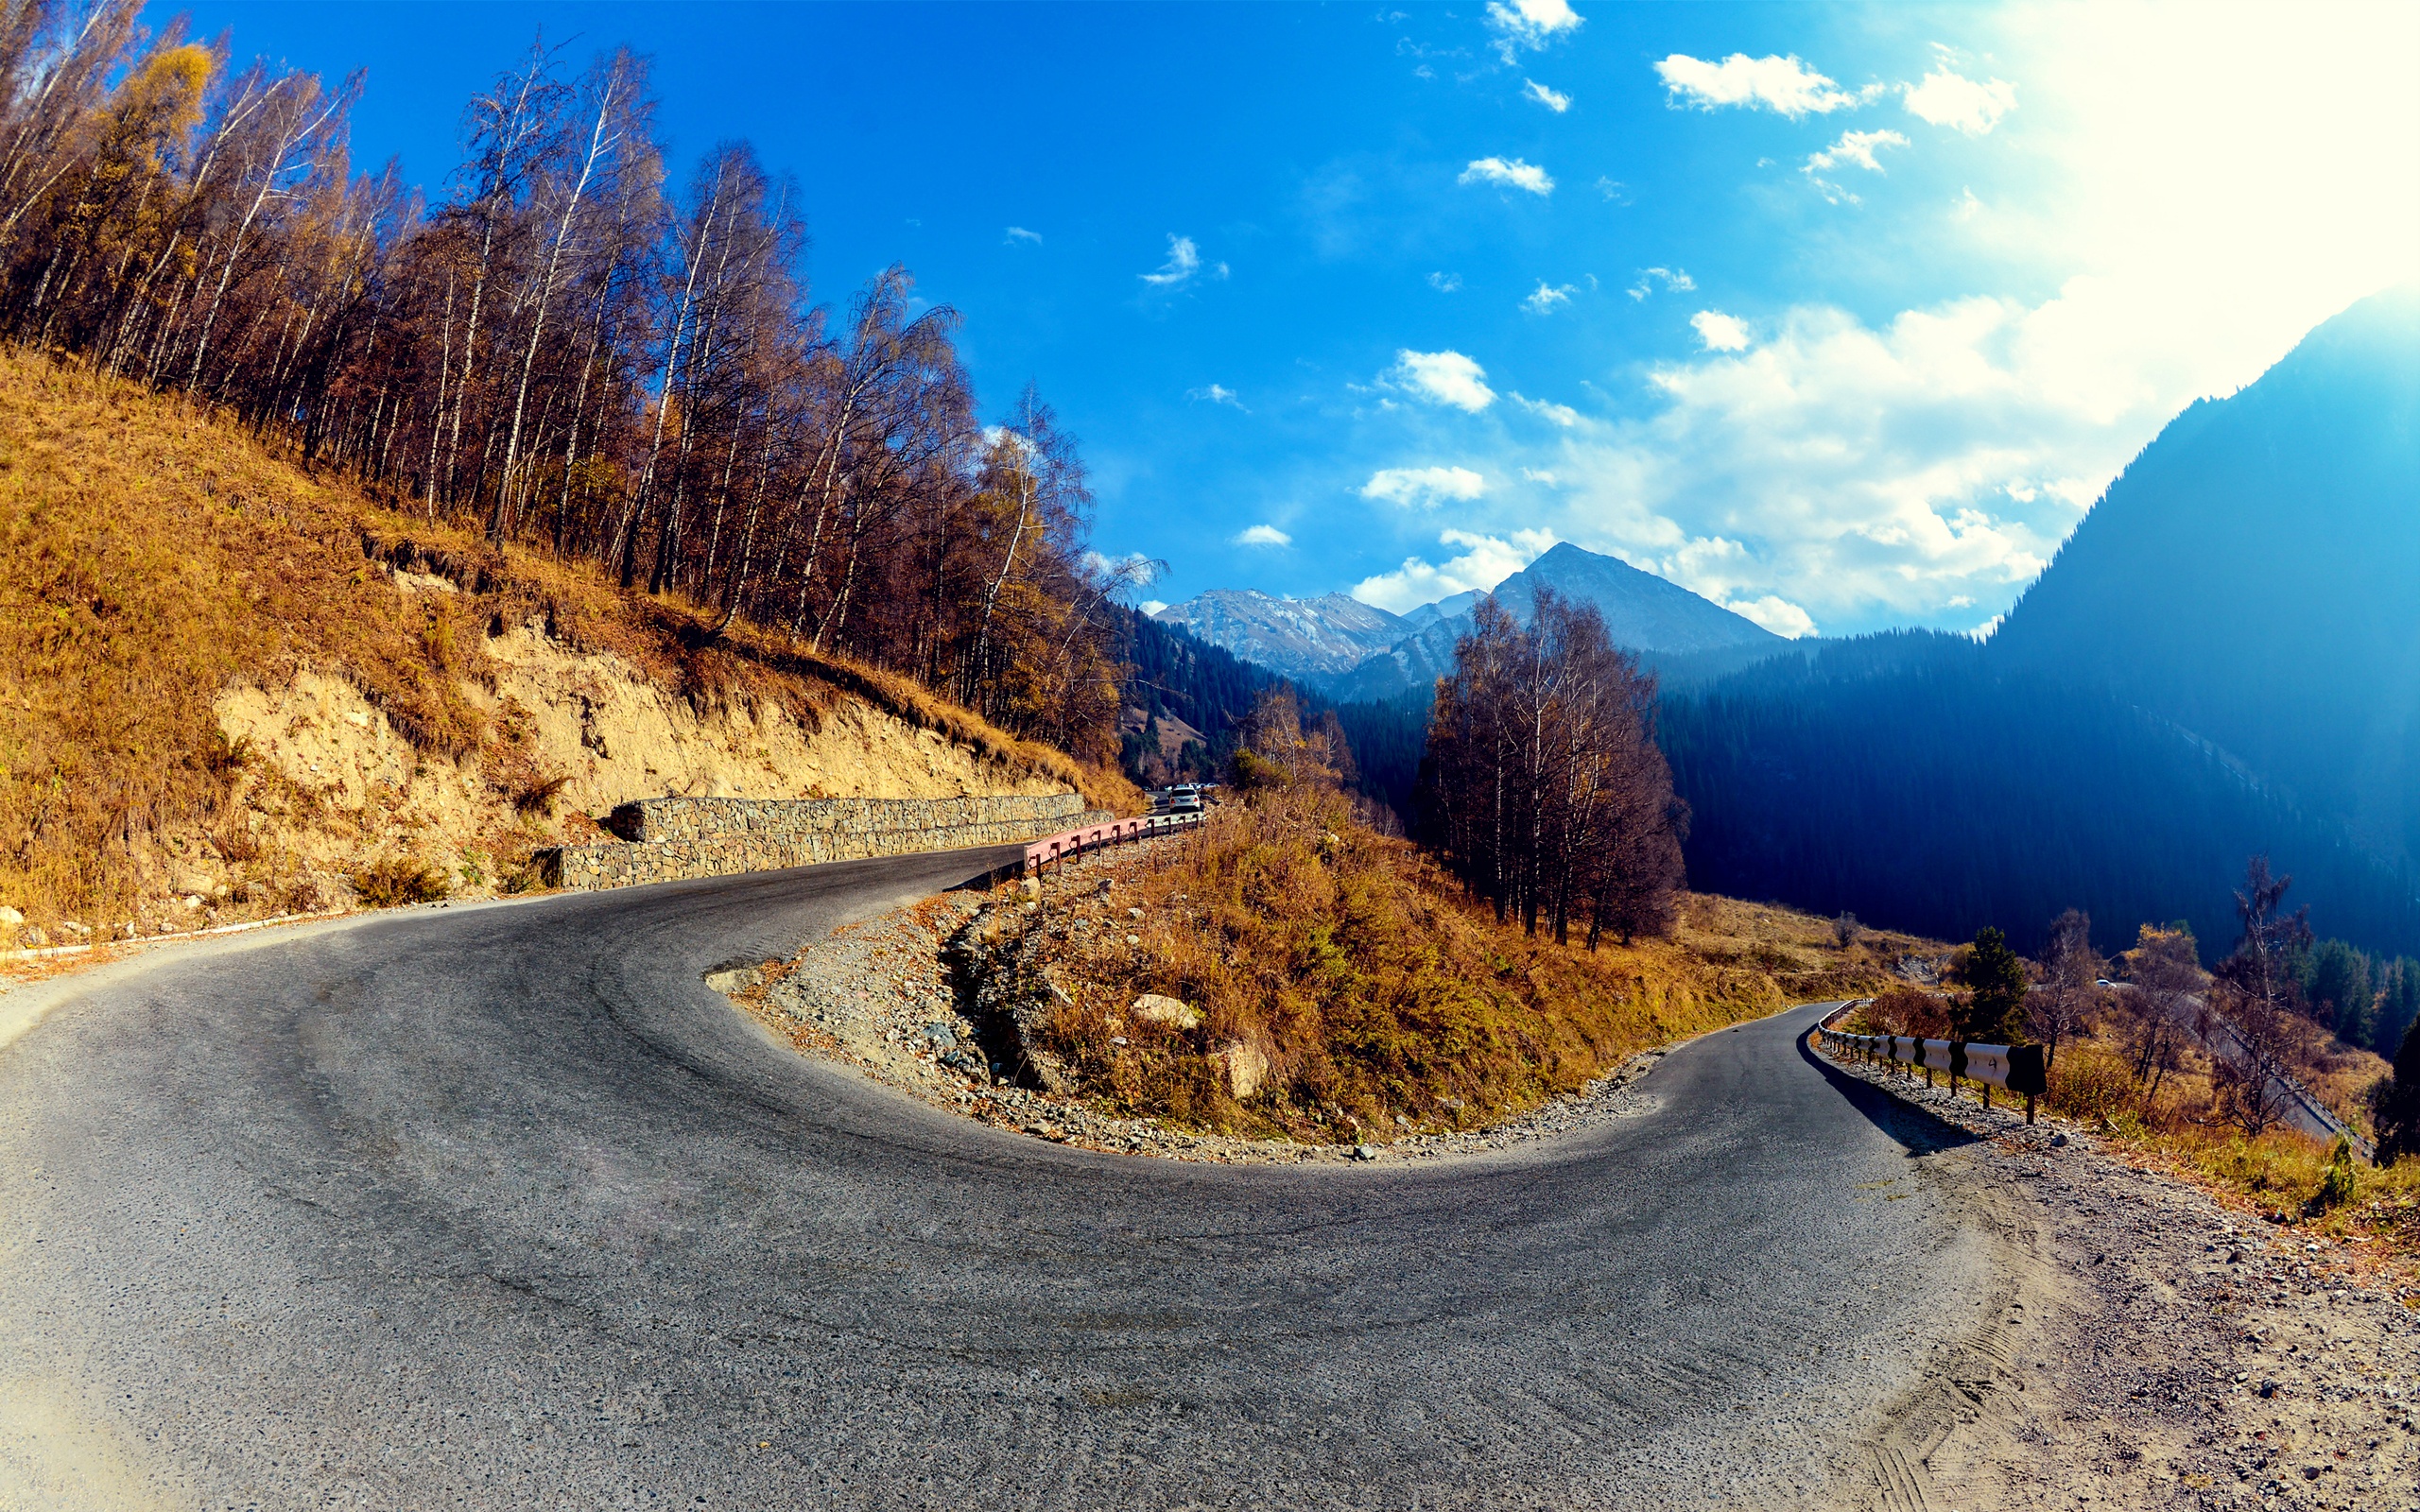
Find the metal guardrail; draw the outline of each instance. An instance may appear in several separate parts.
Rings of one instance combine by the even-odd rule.
[[[1198,826],[1203,820],[1201,814],[1174,814],[1118,820],[1051,834],[1027,844],[1022,869],[1033,875],[1051,863],[1070,860],[1087,851],[1120,843],[1130,843]]]
[[[2028,1124],[2034,1123],[2037,1097],[2047,1090],[2047,1064],[2043,1046],[2014,1046],[1894,1036],[1856,1035],[1820,1026],[1815,1033],[1824,1047],[1863,1059],[1906,1065],[1925,1071],[1928,1085],[1934,1073],[1946,1073],[1953,1092],[1960,1079],[1975,1081],[1986,1089],[1996,1087],[2024,1097]]]

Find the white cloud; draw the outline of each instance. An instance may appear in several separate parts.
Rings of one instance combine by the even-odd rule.
[[[1859,203],[1859,197],[1822,175],[1843,163],[1878,174],[1884,171],[1875,153],[1878,147],[1910,146],[1907,138],[1895,131],[1885,129],[1871,131],[1845,131],[1836,143],[1810,155],[1801,169],[1811,184],[1832,203]]]
[[[1558,115],[1567,112],[1572,102],[1570,96],[1531,79],[1525,79],[1521,97],[1545,107]]]
[[[1642,301],[1648,298],[1659,282],[1668,292],[1686,292],[1695,290],[1696,284],[1686,270],[1653,266],[1638,270],[1636,283],[1626,291],[1633,300]]]
[[[1751,344],[1751,336],[1744,322],[1737,318],[1717,311],[1705,310],[1693,315],[1690,321],[1707,351],[1726,352],[1743,351]]]
[[[1594,184],[1605,201],[1618,205],[1628,205],[1633,201],[1626,185],[1620,181],[1612,180],[1608,177],[1600,176]]]
[[[1408,507],[1432,507],[1442,501],[1469,502],[1483,496],[1487,486],[1481,473],[1461,466],[1430,466],[1420,468],[1385,469],[1374,472],[1359,491],[1363,498]]]
[[[1461,548],[1461,554],[1437,565],[1417,557],[1407,558],[1397,571],[1363,579],[1349,592],[1354,598],[1396,612],[1405,612],[1425,603],[1467,591],[1489,592],[1554,545],[1559,538],[1550,530],[1518,529],[1502,538],[1449,528],[1440,534],[1440,544]]]
[[[1878,330],[1832,308],[1796,308],[1754,350],[1711,346],[1707,355],[1652,371],[1664,408],[1649,419],[1571,434],[1558,464],[1574,504],[1562,527],[1585,541],[1605,541],[1636,561],[1783,634],[1807,633],[1818,618],[1862,626],[1956,613],[1965,606],[2004,607],[2043,566],[2078,515],[2068,498],[2096,496],[2146,434],[2112,421],[2157,422],[2139,370],[2104,371],[2110,292],[2082,281],[2042,307],[1980,297],[1903,314]]]
[[[1518,158],[1508,160],[1494,156],[1471,161],[1457,181],[1463,184],[1482,182],[1505,185],[1543,197],[1550,195],[1555,182],[1544,167],[1530,164]]]
[[[1205,269],[1196,242],[1188,236],[1170,233],[1168,237],[1168,255],[1162,267],[1152,272],[1136,275],[1144,282],[1158,287],[1176,287],[1187,284]],[[1229,266],[1224,261],[1209,266],[1208,274],[1212,279],[1224,279],[1229,276]]]
[[[1236,392],[1218,383],[1213,383],[1207,386],[1187,390],[1186,397],[1190,400],[1232,406],[1241,411],[1245,409]]]
[[[1232,544],[1250,547],[1283,547],[1292,544],[1292,537],[1270,524],[1261,524],[1248,527],[1230,539]]]
[[[1409,389],[1429,402],[1446,404],[1474,414],[1485,409],[1496,396],[1484,381],[1484,369],[1473,359],[1457,352],[1421,352],[1406,349],[1398,351],[1396,366],[1387,374],[1387,381]]]
[[[1155,616],[1168,607],[1167,602],[1155,599],[1143,599],[1135,607],[1147,615]]]
[[[1523,307],[1533,314],[1542,315],[1549,313],[1560,305],[1568,303],[1575,289],[1574,285],[1552,286],[1541,280],[1532,293],[1521,301]]]
[[[1005,244],[1013,245],[1021,242],[1039,246],[1045,239],[1038,233],[1019,226],[1011,226],[1006,228]]]
[[[1576,410],[1568,406],[1547,401],[1530,400],[1515,392],[1511,396],[1517,404],[1560,427],[1569,429],[1580,425],[1581,418]]]
[[[1737,52],[1717,63],[1676,53],[1653,65],[1668,89],[1668,103],[1709,111],[1724,107],[1765,108],[1792,119],[1858,106],[1879,91],[1880,85],[1854,94],[1841,91],[1830,77],[1810,69],[1794,56],[1754,59]]]
[[[1135,574],[1132,586],[1140,587],[1150,580],[1151,558],[1140,552],[1132,552],[1117,557],[1110,557],[1097,550],[1087,550],[1081,558],[1083,569],[1087,575],[1097,577],[1115,573]]]
[[[1721,606],[1781,636],[1795,639],[1815,634],[1817,627],[1813,619],[1803,608],[1776,595],[1767,595],[1759,598],[1727,602]]]
[[[1495,47],[1508,65],[1512,62],[1521,49],[1540,50],[1559,36],[1577,30],[1582,24],[1582,18],[1573,11],[1566,0],[1514,0],[1509,5],[1500,0],[1491,0],[1486,9],[1487,26],[1497,34]]]
[[[1945,68],[1937,68],[1917,84],[1902,87],[1907,111],[1932,125],[1948,127],[1974,137],[1990,133],[2003,116],[2016,109],[2015,86],[1999,78],[1978,83]]]
[[[1875,155],[1876,148],[1890,146],[1906,147],[1910,145],[1908,138],[1893,130],[1881,129],[1871,131],[1847,130],[1831,146],[1811,154],[1803,172],[1828,171],[1842,163],[1878,173],[1884,171]]]
[[[1459,291],[1462,285],[1462,279],[1460,274],[1440,271],[1430,273],[1427,277],[1428,284],[1440,292],[1450,293]]]

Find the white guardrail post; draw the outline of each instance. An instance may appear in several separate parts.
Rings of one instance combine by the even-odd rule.
[[[1875,1062],[1923,1068],[1927,1085],[1932,1085],[1934,1072],[1946,1073],[1953,1094],[1961,1079],[1976,1081],[1983,1090],[1984,1106],[1990,1106],[1990,1090],[1996,1087],[2024,1097],[2027,1124],[2035,1123],[2037,1097],[2047,1090],[2046,1059],[2042,1046],[2013,1046],[1896,1036],[1858,1035],[1820,1026],[1815,1033],[1824,1047],[1850,1057]]]

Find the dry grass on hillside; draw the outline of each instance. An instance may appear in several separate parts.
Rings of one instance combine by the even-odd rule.
[[[1218,807],[1193,836],[1155,846],[1110,893],[1046,890],[1044,959],[1071,1002],[1056,1010],[1045,1033],[1047,1045],[1105,1111],[1161,1116],[1205,1128],[1328,1141],[1386,1140],[1406,1132],[1479,1126],[1580,1087],[1636,1051],[1802,1002],[1874,990],[1900,956],[1945,947],[1874,931],[1842,949],[1826,920],[1707,896],[1687,899],[1675,936],[1586,951],[1495,922],[1414,847],[1357,823],[1341,795],[1307,784],[1267,791]],[[1145,992],[1175,997],[1205,1017],[1195,1029],[1146,1022],[1128,1010]],[[1220,1053],[1240,1043],[1269,1057],[1267,1084],[1238,1099]]]
[[[485,681],[485,632],[537,617],[574,647],[615,652],[696,706],[774,697],[809,713],[838,694],[853,695],[1011,767],[1081,787],[1097,803],[1136,813],[1141,797],[1121,778],[1011,736],[901,678],[837,659],[817,657],[746,628],[716,640],[689,608],[622,593],[590,570],[483,541],[374,503],[348,485],[305,473],[241,430],[181,403],[22,352],[0,352],[0,897],[45,926],[65,915],[105,924],[135,908],[162,833],[213,824],[248,753],[226,743],[212,700],[236,679],[272,684],[305,667],[342,674],[421,751],[458,758],[480,751],[493,733],[467,686]],[[399,593],[386,566],[443,576],[459,593]],[[537,780],[502,761],[490,781]]]
[[[2162,1076],[2137,1077],[2138,1056],[2119,1026],[2110,1023],[2101,1032],[2062,1046],[2053,1066],[2047,1104],[2052,1110],[2100,1128],[2143,1160],[2254,1205],[2337,1235],[2378,1234],[2406,1253],[2420,1253],[2420,1160],[2408,1160],[2384,1170],[2352,1160],[2331,1188],[2329,1143],[2283,1126],[2250,1139],[2216,1113],[2208,1061],[2196,1051],[2186,1050],[2179,1066]],[[2353,1056],[2332,1057],[2338,1063],[2315,1090],[2354,1125],[2368,1132],[2365,1100],[2347,1091],[2357,1081],[2362,1090],[2387,1072],[2386,1061],[2360,1052],[2372,1067],[2358,1066]]]
[[[2330,1144],[2292,1129],[2278,1126],[2251,1139],[2226,1122],[2217,1109],[2209,1059],[2196,1047],[2170,1036],[2172,1057],[2164,1066],[2157,1047],[2118,1005],[2085,1033],[2060,1044],[2041,1105],[2054,1115],[2070,1118],[2117,1142],[2136,1162],[2194,1182],[2238,1202],[2339,1236],[2369,1236],[2406,1255],[2420,1255],[2420,1158],[2383,1170],[2352,1160],[2330,1186]],[[2308,1025],[2300,1058],[2312,1073],[2307,1083],[2350,1125],[2370,1134],[2366,1091],[2390,1067],[2376,1055],[2337,1045],[2316,1025]],[[1912,1032],[1859,1016],[1847,1026],[1861,1032]]]

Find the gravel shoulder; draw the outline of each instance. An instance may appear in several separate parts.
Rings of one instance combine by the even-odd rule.
[[[2062,1122],[2029,1125],[2004,1103],[1991,1110],[1897,1071],[1835,1063],[1833,1070],[1893,1092],[1905,1110],[1908,1139],[1934,1150],[1918,1160],[1999,1241],[2006,1280],[1996,1315],[1897,1408],[1875,1455],[1872,1504],[1894,1507],[2049,1507],[2420,1509],[2420,1422],[2412,1415],[2420,1380],[2420,1284],[2363,1246],[2309,1236],[2125,1160],[2122,1150]]]

